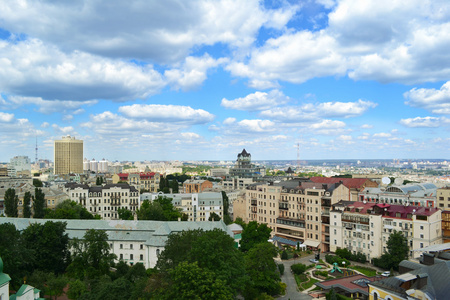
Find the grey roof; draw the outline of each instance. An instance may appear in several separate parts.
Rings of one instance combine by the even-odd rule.
[[[435,264],[427,266],[428,265],[421,265],[416,269],[413,270],[407,273],[412,275],[416,278],[422,277],[427,277],[427,284],[420,289],[422,291],[427,294],[430,299],[448,299],[448,294],[450,290],[450,281],[448,280],[450,277],[450,261],[443,262],[435,260]],[[386,289],[406,298],[406,289],[399,287],[405,281],[401,279],[403,275],[393,277],[389,277],[385,279],[371,283],[371,285]],[[410,289],[419,289],[413,280]]]
[[[148,246],[164,247],[169,234],[173,232],[181,232],[186,230],[201,229],[208,231],[217,228],[223,230],[233,238],[233,234],[222,221],[205,221],[201,222],[187,221],[180,222],[176,221],[169,222],[163,221],[139,221],[117,220],[70,220],[48,219],[7,218],[0,218],[0,224],[7,223],[12,223],[17,229],[21,231],[25,229],[31,224],[36,223],[43,224],[48,221],[59,221],[67,223],[66,232],[70,239],[77,238],[82,239],[87,229],[92,229],[103,230],[107,232],[109,241],[139,241]]]
[[[428,246],[423,248],[415,249],[412,251],[429,252],[436,252],[448,250],[450,249],[450,243],[445,243],[443,244],[437,244]]]

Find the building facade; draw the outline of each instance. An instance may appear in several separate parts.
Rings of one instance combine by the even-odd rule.
[[[410,206],[357,202],[342,202],[332,206],[333,208],[330,213],[330,251],[334,252],[339,248],[346,248],[355,253],[360,252],[366,255],[369,261],[373,258],[379,257],[387,251],[387,242],[391,233],[395,231],[402,232],[407,239],[410,250],[410,256],[417,255],[417,252],[412,252],[412,250],[426,247],[430,245],[438,244],[442,243],[442,215],[439,209],[426,207]]]
[[[187,179],[183,184],[183,189],[184,193],[201,193],[205,190],[208,189],[212,189],[213,185],[211,181],[205,180],[191,180]]]
[[[63,175],[72,173],[76,173],[80,174],[83,173],[83,141],[75,139],[75,138],[68,135],[59,140],[54,140],[54,174]]]
[[[159,189],[160,177],[161,179],[160,173],[150,172],[143,172],[139,173],[120,173],[112,175],[112,181],[114,185],[120,182],[125,182],[130,185],[140,190],[145,190],[152,193],[156,193]]]
[[[141,203],[145,200],[152,201],[159,197],[166,197],[172,199],[172,205],[188,216],[188,221],[208,221],[208,220],[212,213],[217,214],[222,220],[223,216],[223,200],[222,193],[210,192],[182,194],[165,194],[161,193],[145,193],[141,195]]]
[[[108,242],[112,253],[116,254],[117,258],[116,262],[121,260],[130,265],[138,263],[144,264],[145,268],[155,268],[159,254],[163,251],[169,235],[187,230],[203,229],[204,231],[216,229],[216,228],[228,233],[233,238],[233,233],[222,221],[216,222],[186,222],[144,221],[104,220],[72,220],[63,220],[67,223],[66,229],[69,239],[78,238],[82,238],[88,229],[102,230],[108,234]],[[43,224],[48,221],[54,221],[56,220],[44,219],[4,218],[0,218],[0,224],[11,223],[20,231],[24,230],[31,224],[36,223]]]
[[[437,189],[436,193],[437,203],[436,203],[438,208],[444,210],[450,210],[450,187],[443,187],[445,188],[441,188]]]
[[[31,177],[31,162],[28,156],[16,156],[10,159],[10,163],[8,165],[8,176],[11,177]]]
[[[125,208],[133,212],[135,212],[139,207],[139,191],[133,186],[126,184],[107,184],[103,186],[95,186],[89,187],[88,185],[67,183],[65,186],[71,200],[85,207],[92,215],[99,215],[102,219],[109,220],[119,220],[118,209]]]

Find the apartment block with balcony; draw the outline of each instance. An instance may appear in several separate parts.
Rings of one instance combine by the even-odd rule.
[[[109,184],[102,186],[97,186],[89,187],[88,185],[78,184],[70,184],[70,183],[65,186],[71,200],[85,207],[88,211],[94,215],[99,215],[102,219],[111,220],[119,219],[118,210],[120,208],[125,208],[134,212],[138,210],[139,206],[139,191],[133,186],[126,184]]]
[[[245,198],[246,210],[243,219],[250,221],[255,221],[266,224],[272,229],[272,235],[275,240],[279,237],[304,244],[312,248],[327,252],[329,249],[329,212],[332,204],[336,203],[341,200],[345,200],[349,199],[348,188],[339,183],[331,184],[325,184],[315,183],[305,180],[297,179],[278,183],[272,183],[254,184],[248,187],[246,191]]]
[[[330,227],[330,251],[334,252],[339,248],[346,248],[355,253],[360,252],[366,255],[368,260],[380,256],[387,251],[387,242],[390,235],[395,231],[401,231],[407,239],[411,255],[418,255],[418,252],[412,252],[412,250],[423,248],[430,245],[439,244],[442,242],[441,215],[441,211],[435,208],[412,206],[394,205],[379,203],[349,202],[341,202],[334,205],[330,213],[330,218],[331,222]]]

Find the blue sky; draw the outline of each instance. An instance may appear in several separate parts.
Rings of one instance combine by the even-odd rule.
[[[117,160],[232,160],[245,147],[255,159],[296,159],[299,142],[301,159],[449,158],[450,130],[450,5],[448,1],[396,0],[352,1],[344,0],[276,1],[235,0],[213,1],[17,1],[0,2],[0,161],[7,161],[15,155],[35,156],[34,149],[37,136],[40,158],[53,159],[53,141],[69,134],[84,141],[85,158]]]

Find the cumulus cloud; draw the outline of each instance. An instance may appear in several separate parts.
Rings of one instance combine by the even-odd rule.
[[[228,100],[225,98],[222,99],[221,104],[223,107],[233,109],[240,110],[253,111],[264,110],[272,108],[279,105],[287,103],[289,101],[289,97],[285,96],[281,91],[277,90],[273,90],[267,93],[265,92],[256,92],[248,95],[242,98],[237,98],[232,100]]]
[[[58,3],[42,2],[17,2],[3,1],[0,5],[0,16],[3,28],[15,33],[25,33],[50,43],[59,45],[68,51],[78,50],[110,57],[130,57],[162,63],[178,61],[184,58],[193,47],[218,43],[228,44],[233,48],[247,47],[253,43],[260,28],[264,26],[269,28],[282,29],[300,7],[285,5],[277,9],[268,9],[258,0],[241,1],[237,0],[207,1],[185,1],[181,2],[173,0],[161,1],[123,1],[103,0],[104,1],[62,2]]]
[[[365,124],[361,125],[361,128],[365,129],[369,129],[373,128],[373,125],[368,124]]]
[[[439,90],[433,89],[419,88],[421,89],[414,88],[403,94],[406,100],[405,104],[415,107],[423,108],[437,114],[450,114],[450,81],[445,82]]]
[[[109,99],[120,101],[137,98],[145,98],[160,91],[165,85],[161,75],[150,66],[141,66],[121,60],[115,60],[104,58],[78,51],[64,53],[55,46],[45,45],[39,40],[33,39],[15,42],[0,40],[0,89],[4,92],[22,97],[39,98],[46,100],[68,100],[85,101],[99,99]]]
[[[450,123],[450,119],[444,118],[433,117],[427,116],[429,117],[421,117],[402,119],[398,122],[401,124],[407,127],[417,128],[418,127],[428,127],[430,128],[435,127],[439,127],[446,124]]]
[[[91,106],[99,102],[97,100],[85,101],[64,101],[56,100],[52,101],[48,100],[45,100],[40,97],[29,97],[13,96],[9,96],[5,102],[4,106],[13,109],[21,107],[38,106],[38,112],[45,114],[49,114],[57,112],[61,113],[65,113],[70,112],[75,115],[82,114],[85,110],[79,107],[86,106]]]
[[[218,59],[213,59],[209,54],[205,54],[201,57],[194,57],[190,56],[186,58],[184,63],[178,68],[169,69],[164,72],[164,75],[168,81],[168,83],[176,89],[189,90],[199,86],[206,80],[207,76],[207,71],[211,68],[217,67],[227,61],[228,59],[224,58]]]
[[[281,107],[262,111],[261,116],[274,119],[285,122],[293,122],[317,120],[317,119],[338,117],[347,118],[358,116],[363,114],[369,109],[377,106],[377,104],[370,101],[359,100],[356,102],[328,102],[316,104],[306,104],[299,106],[295,106]]]
[[[188,106],[168,105],[154,105],[132,104],[134,105],[120,107],[118,111],[127,117],[132,118],[143,119],[154,122],[176,122],[190,124],[202,124],[210,122],[214,119],[214,115],[202,109],[194,109]]]
[[[0,113],[0,122],[5,123],[11,122],[14,118],[14,114],[7,113],[1,112]]]

